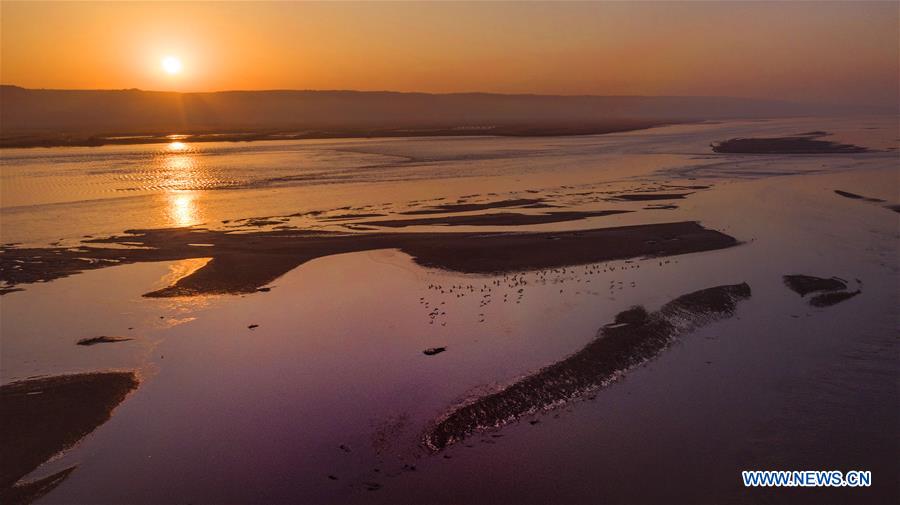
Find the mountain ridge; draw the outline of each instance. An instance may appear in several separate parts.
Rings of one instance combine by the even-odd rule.
[[[687,96],[640,96],[507,94],[476,92],[438,94],[415,92],[338,90],[240,90],[205,92],[148,91],[135,89],[101,90],[30,89],[12,85],[0,85],[0,134],[3,138],[2,145],[58,145],[51,141],[34,143],[34,138],[69,138],[63,145],[74,145],[96,136],[178,133],[262,133],[302,131],[320,138],[331,136],[374,136],[406,129],[423,129],[435,134],[452,134],[459,129],[474,128],[481,134],[569,134],[601,133],[677,122],[742,118],[751,119],[840,113],[840,109],[773,100],[733,97]]]

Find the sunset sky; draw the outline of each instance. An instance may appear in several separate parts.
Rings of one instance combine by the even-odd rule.
[[[1,83],[37,88],[136,88],[157,90],[208,91],[236,89],[341,89],[449,92],[470,91],[562,94],[725,95],[864,104],[896,104],[898,88],[898,2],[832,2],[558,3],[51,3],[2,1]]]

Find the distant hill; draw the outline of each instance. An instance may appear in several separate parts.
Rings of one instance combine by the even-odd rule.
[[[15,139],[62,136],[74,141],[97,135],[324,130],[362,132],[417,128],[450,129],[475,133],[497,126],[520,132],[539,132],[543,129],[582,132],[590,131],[593,126],[629,123],[642,124],[708,119],[772,117],[815,114],[823,111],[808,106],[776,101],[723,97],[568,96],[471,93],[442,94],[346,91],[231,91],[200,93],[161,92],[136,90],[46,90],[4,85],[0,87],[0,133],[6,145],[15,145]]]

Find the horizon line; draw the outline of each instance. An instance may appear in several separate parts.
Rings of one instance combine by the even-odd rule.
[[[488,95],[511,96],[564,97],[603,97],[626,98],[725,98],[777,102],[799,103],[785,98],[763,98],[735,95],[669,95],[665,94],[655,95],[629,94],[588,94],[584,93],[574,94],[523,92],[468,91],[433,92],[427,91],[400,91],[387,89],[373,90],[330,88],[272,88],[250,89],[225,89],[202,91],[190,91],[147,89],[134,87],[130,88],[73,88],[29,87],[16,84],[0,83],[0,87],[9,87],[32,91],[136,91],[151,93],[168,93],[191,94],[218,93],[285,92],[327,92],[413,94],[442,96],[451,95]]]

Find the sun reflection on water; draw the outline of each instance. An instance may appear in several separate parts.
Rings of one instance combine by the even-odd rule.
[[[193,150],[188,144],[176,140],[167,144],[157,169],[158,181],[155,186],[164,190],[165,206],[163,221],[164,226],[184,227],[198,224],[202,222],[203,214],[200,204],[201,191],[195,190],[198,186],[198,175],[199,169]],[[173,135],[169,138],[180,138],[181,136]]]
[[[196,311],[208,307],[211,301],[218,297],[217,295],[201,295],[199,296],[179,296],[162,299],[169,314],[164,320],[153,321],[163,327],[172,327],[190,322],[196,319]],[[192,274],[207,264],[212,258],[192,258],[176,261],[170,264],[168,273],[156,282],[156,288],[160,289],[175,285],[180,280]]]
[[[156,184],[157,188],[183,190],[196,189],[200,168],[195,150],[188,144],[179,141],[175,141],[168,144],[155,161],[156,168],[155,172],[158,178]]]
[[[202,214],[198,204],[198,192],[192,191],[186,191],[174,190],[167,193],[168,203],[168,224],[172,226],[182,227],[195,225],[200,223]]]
[[[178,175],[193,175],[185,172],[193,169],[194,165],[192,157],[188,155],[174,155],[166,158],[165,165],[166,169],[170,171],[178,172]]]

